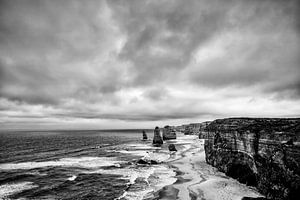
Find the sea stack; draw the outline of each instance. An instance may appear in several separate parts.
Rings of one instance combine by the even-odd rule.
[[[163,141],[160,134],[160,130],[159,127],[156,127],[154,130],[153,145],[156,146],[161,146],[163,143]]]
[[[169,151],[177,151],[177,150],[174,144],[170,144],[168,147]]]
[[[147,140],[148,138],[146,133],[143,129],[142,133],[143,135],[143,140]]]
[[[176,134],[175,130],[171,127],[167,125],[167,126],[164,127],[163,132],[163,140],[177,139],[176,138]]]

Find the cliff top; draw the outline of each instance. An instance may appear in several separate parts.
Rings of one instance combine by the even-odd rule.
[[[242,132],[249,131],[255,133],[262,132],[268,133],[281,132],[290,133],[298,135],[300,134],[300,118],[227,118],[223,119],[219,119],[215,120],[208,125],[207,129],[210,131],[220,131],[225,130]]]

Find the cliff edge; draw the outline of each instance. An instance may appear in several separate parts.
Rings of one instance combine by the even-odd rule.
[[[217,168],[221,171],[245,184],[257,187],[259,191],[269,199],[297,199],[300,195],[300,118],[288,118],[284,119],[278,118],[228,118],[226,119],[219,119],[212,122],[203,130],[200,130],[199,137],[206,139],[205,144],[206,162]]]

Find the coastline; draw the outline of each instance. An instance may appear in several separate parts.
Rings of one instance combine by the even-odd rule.
[[[170,185],[164,187],[156,192],[157,199],[163,199],[167,200],[176,199],[188,199],[195,200],[199,199],[203,200],[224,199],[240,200],[244,197],[263,197],[256,189],[240,183],[236,180],[226,176],[224,173],[220,172],[215,168],[207,164],[205,160],[204,144],[204,140],[200,139],[195,135],[183,135],[179,134],[177,140],[166,141],[165,145],[172,143],[176,146],[178,152],[165,163],[176,172],[177,181]]]

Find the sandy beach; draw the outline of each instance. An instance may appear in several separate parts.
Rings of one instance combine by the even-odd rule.
[[[254,189],[238,182],[238,181],[228,177],[223,173],[219,172],[205,162],[204,141],[200,139],[195,135],[185,135],[179,134],[176,140],[171,141],[167,141],[167,143],[174,143],[178,151],[173,155],[172,155],[167,163],[170,167],[175,169],[177,181],[173,184],[165,187],[157,192],[158,196],[158,199],[180,199],[185,200],[189,199],[194,200],[239,200],[246,196],[249,197],[263,197]]]

